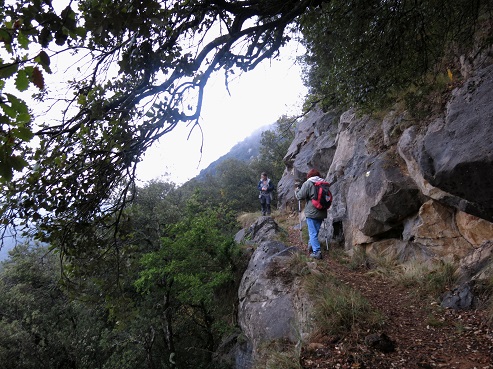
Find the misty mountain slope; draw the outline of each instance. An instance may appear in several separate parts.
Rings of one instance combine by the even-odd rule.
[[[208,175],[215,175],[217,166],[226,160],[231,159],[235,159],[247,162],[258,156],[259,153],[261,137],[262,133],[273,128],[275,124],[271,124],[260,128],[247,137],[242,141],[233,146],[230,151],[213,162],[206,168],[202,170],[196,178],[199,180],[204,179]]]

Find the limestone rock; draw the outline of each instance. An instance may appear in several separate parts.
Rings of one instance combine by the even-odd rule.
[[[304,324],[299,323],[304,319],[300,317],[300,311],[307,313],[306,301],[299,294],[294,278],[289,278],[284,274],[287,269],[283,266],[298,249],[294,247],[289,248],[279,241],[263,241],[256,249],[243,276],[238,294],[239,299],[238,320],[243,333],[251,345],[245,347],[251,347],[252,360],[256,357],[259,346],[262,342],[267,342],[278,339],[289,340],[296,343],[299,338],[299,334],[303,331]]]
[[[476,300],[471,288],[468,284],[464,284],[446,293],[441,303],[441,307],[446,308],[450,308],[456,310],[467,310],[473,308]]]
[[[261,216],[251,225],[245,233],[244,237],[248,236],[252,243],[260,243],[266,240],[270,240],[275,239],[279,231],[278,225],[271,216]]]
[[[347,197],[348,214],[354,226],[365,235],[371,237],[384,233],[401,224],[404,219],[417,211],[420,207],[423,199],[416,185],[399,167],[390,157],[390,154],[386,153],[374,159],[373,163],[367,167],[366,172],[354,180],[350,185]]]
[[[314,110],[308,114],[298,126],[298,131],[285,156],[284,161],[288,169],[295,168],[300,173],[295,173],[295,177],[303,177],[313,166],[324,172],[328,169],[332,161],[332,157],[335,150],[335,138],[337,126],[336,121],[338,115],[334,113],[324,113],[319,110]]]
[[[493,271],[493,241],[486,241],[480,246],[461,259],[459,265],[457,272],[458,278],[458,286],[444,294],[441,305],[442,307],[460,310],[467,310],[475,307],[479,301],[477,296],[481,294],[484,285],[489,285]]]
[[[455,218],[458,229],[461,235],[470,243],[474,246],[478,246],[482,245],[486,241],[493,240],[493,223],[487,221],[478,217],[459,211],[458,211]]]
[[[470,205],[467,209],[460,209],[493,222],[493,131],[492,127],[493,123],[493,66],[490,66],[471,78],[459,89],[454,92],[454,98],[449,102],[444,120],[439,118],[429,127],[422,144],[419,155],[419,164],[424,177],[434,186],[468,201]]]
[[[297,178],[294,173],[295,173],[294,168],[290,169],[292,170],[285,169],[282,178],[279,180],[277,188],[278,198],[278,207],[286,211],[293,212],[298,211],[298,204],[294,194]]]
[[[423,135],[418,132],[418,127],[412,126],[404,131],[398,142],[397,149],[401,157],[405,160],[407,167],[407,171],[409,175],[414,181],[422,193],[424,195],[439,201],[458,204],[461,200],[461,199],[450,194],[445,191],[430,184],[424,177],[417,159],[417,147],[422,146]]]
[[[445,206],[434,200],[430,200],[422,205],[416,218],[408,220],[403,233],[404,239],[429,247],[431,252],[442,258],[458,259],[463,257],[469,253],[473,248],[471,244],[464,239],[456,227],[454,217],[455,209]]]
[[[487,241],[460,260],[458,272],[459,277],[459,281],[481,280],[488,279],[492,275],[493,263],[493,241]]]
[[[424,133],[414,126],[405,130],[398,142],[398,152],[406,162],[409,173],[419,187],[423,194],[457,209],[492,222],[493,218],[493,132],[491,128],[493,121],[493,65],[478,72],[460,88],[454,91],[454,95],[448,104],[444,116],[436,118]]]
[[[401,263],[405,263],[411,261],[418,261],[426,263],[431,261],[436,255],[427,247],[418,243],[406,241],[399,239],[386,239],[373,242],[367,245],[365,249],[367,254],[388,257]]]
[[[294,196],[295,181],[299,180],[304,181],[309,170],[314,167],[324,173],[327,171],[331,163],[336,147],[335,140],[338,127],[336,121],[338,117],[334,112],[324,113],[318,109],[311,112],[299,123],[297,133],[284,158],[286,169],[283,176],[279,181],[277,190],[278,194],[278,208],[295,210],[297,206],[297,201]]]

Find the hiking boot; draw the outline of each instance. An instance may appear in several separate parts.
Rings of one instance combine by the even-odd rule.
[[[319,251],[315,253],[312,253],[308,256],[311,258],[318,259],[322,259],[322,255],[320,251]]]

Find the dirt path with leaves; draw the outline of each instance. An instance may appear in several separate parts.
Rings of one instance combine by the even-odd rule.
[[[326,251],[323,259],[316,262],[325,264],[338,280],[360,292],[372,306],[383,314],[385,323],[378,331],[373,332],[356,330],[343,337],[317,337],[303,349],[301,361],[303,369],[321,368],[360,369],[367,368],[384,369],[388,368],[411,369],[435,368],[462,369],[493,369],[493,330],[488,326],[485,312],[480,310],[468,311],[457,311],[441,308],[438,303],[423,299],[416,289],[403,287],[380,275],[370,273],[366,267],[352,269],[328,255]],[[306,246],[301,244],[298,231],[292,230],[289,235],[290,243],[296,245],[305,251]]]

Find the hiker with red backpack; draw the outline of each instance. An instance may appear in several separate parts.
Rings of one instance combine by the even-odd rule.
[[[311,252],[309,256],[316,259],[322,259],[320,243],[318,237],[321,226],[325,218],[327,218],[327,210],[330,206],[332,201],[332,195],[328,187],[331,185],[323,179],[319,171],[315,169],[311,169],[307,175],[307,181],[305,181],[301,187],[297,187],[295,191],[295,195],[298,200],[306,200],[305,210],[304,208],[309,237],[309,249],[311,246]]]

